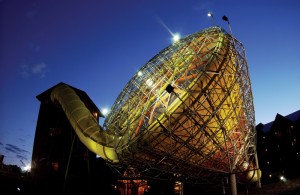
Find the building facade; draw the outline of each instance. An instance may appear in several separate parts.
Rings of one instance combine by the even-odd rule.
[[[63,110],[60,105],[50,99],[51,92],[57,85],[38,95],[37,98],[40,102],[40,107],[36,129],[32,158],[31,173],[35,184],[34,188],[36,192],[40,192],[44,194],[92,194],[90,193],[101,189],[102,193],[110,194],[109,191],[112,190],[111,184],[113,180],[111,171],[103,159],[97,158],[95,154],[89,151],[78,138]],[[96,106],[85,92],[70,86],[74,90],[81,100],[94,116],[97,121],[99,121],[99,117],[103,116]],[[58,85],[65,84],[63,83],[59,83]]]
[[[256,126],[257,132],[257,149],[260,169],[262,170],[262,176],[261,180],[263,184],[281,181],[286,181],[286,180],[295,178],[300,176],[300,114],[300,110],[285,116],[277,114],[274,121],[266,124],[261,124],[261,123]]]

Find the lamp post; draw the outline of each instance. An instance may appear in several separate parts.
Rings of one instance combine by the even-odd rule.
[[[213,26],[216,26],[213,13],[212,12],[208,12],[207,15],[209,17],[213,20],[212,21]]]

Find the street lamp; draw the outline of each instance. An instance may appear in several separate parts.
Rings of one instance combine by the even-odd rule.
[[[207,15],[208,17],[212,18],[212,22],[215,27],[215,22],[213,13],[212,12],[208,12]]]

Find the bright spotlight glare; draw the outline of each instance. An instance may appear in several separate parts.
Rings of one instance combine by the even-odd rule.
[[[23,171],[28,172],[30,172],[31,168],[31,165],[29,164],[27,165],[23,168]]]
[[[175,34],[174,34],[172,38],[174,43],[175,42],[176,42],[180,40],[180,35],[181,34],[177,33]]]
[[[288,181],[287,180],[284,176],[280,176],[280,180],[284,182]]]
[[[285,178],[282,176],[281,175],[280,180],[283,180]]]
[[[138,76],[142,76],[143,74],[140,70],[137,74]]]
[[[210,12],[208,12],[207,16],[210,17],[212,17],[212,13]]]
[[[103,108],[101,112],[102,112],[103,115],[106,115],[108,113],[108,109],[107,108]]]
[[[150,79],[149,78],[146,82],[146,83],[149,87],[153,87],[154,82]]]

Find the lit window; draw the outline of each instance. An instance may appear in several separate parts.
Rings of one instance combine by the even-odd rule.
[[[59,166],[58,162],[52,162],[52,167],[54,171],[58,171]]]
[[[93,115],[96,119],[98,115],[98,113],[96,112],[94,112]]]

